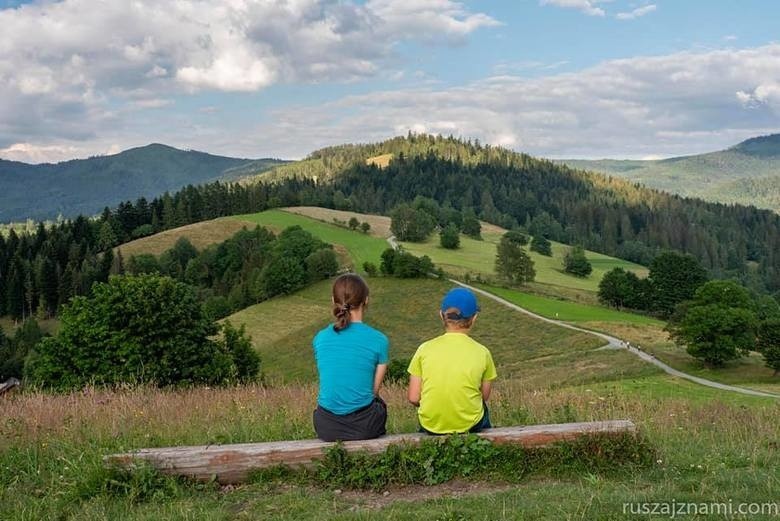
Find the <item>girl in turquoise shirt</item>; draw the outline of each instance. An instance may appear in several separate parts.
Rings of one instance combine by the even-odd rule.
[[[313,415],[314,427],[318,437],[324,441],[340,441],[376,438],[384,434],[387,415],[386,404],[377,394],[387,368],[389,343],[386,335],[362,322],[369,298],[369,290],[364,280],[356,274],[346,274],[337,278],[332,287],[333,314],[336,322],[318,332],[313,340],[313,347],[319,378],[318,406]]]

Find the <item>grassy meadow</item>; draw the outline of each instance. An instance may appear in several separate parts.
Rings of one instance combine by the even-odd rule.
[[[323,222],[281,210],[269,210],[262,213],[233,216],[232,219],[245,223],[250,223],[264,226],[276,231],[280,231],[289,226],[298,225],[328,243],[341,245],[348,251],[354,262],[354,266],[358,271],[362,271],[362,264],[367,261],[379,264],[381,253],[388,248],[387,242],[377,237],[352,231],[336,225]]]
[[[121,479],[102,466],[103,455],[145,447],[302,439],[314,437],[310,416],[316,404],[316,376],[310,342],[316,331],[330,323],[330,282],[325,280],[296,293],[257,304],[227,317],[235,325],[245,324],[262,359],[263,382],[229,387],[87,389],[65,394],[51,394],[29,389],[0,396],[0,519],[19,520],[60,519],[111,520],[203,519],[346,520],[402,519],[465,520],[593,520],[634,519],[622,506],[628,502],[776,502],[780,483],[779,400],[746,396],[712,389],[668,376],[625,350],[600,350],[603,342],[596,337],[535,320],[481,296],[482,311],[474,331],[475,338],[490,348],[500,372],[491,401],[491,417],[496,426],[630,418],[656,451],[655,462],[647,467],[616,466],[606,471],[584,472],[571,468],[551,468],[537,474],[482,480],[461,479],[435,486],[391,485],[380,491],[339,490],[290,476],[267,477],[239,486],[197,485],[140,471]],[[495,287],[484,288],[535,312],[627,339],[672,365],[705,377],[751,387],[777,389],[753,356],[736,367],[708,374],[680,349],[670,343],[659,321],[590,304],[557,299],[555,291],[592,293],[592,288],[565,288],[548,281],[546,295]],[[437,304],[452,284],[442,280],[404,280],[381,278],[368,279],[372,294],[366,322],[385,332],[391,340],[391,358],[408,358],[422,341],[441,333]],[[223,240],[245,225],[260,224],[278,231],[295,223],[344,250],[358,267],[365,260],[376,262],[386,246],[379,222],[369,236],[290,212],[272,211],[217,220],[136,241],[136,252],[160,253],[185,234],[198,246]],[[380,392],[389,405],[389,433],[416,431],[415,409],[406,402],[403,385],[389,385]],[[491,268],[494,243],[488,238],[462,250],[446,258],[457,268],[474,273],[473,265]],[[447,255],[431,243],[420,248]],[[772,519],[769,514],[748,519]]]

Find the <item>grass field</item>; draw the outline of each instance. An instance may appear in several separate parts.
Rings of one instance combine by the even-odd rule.
[[[279,210],[271,210],[261,213],[234,216],[230,218],[242,222],[247,222],[280,230],[290,226],[297,225],[317,236],[324,241],[333,244],[338,244],[345,247],[355,263],[355,268],[360,271],[364,262],[368,261],[379,265],[381,253],[388,248],[386,241],[374,236],[351,231],[335,225],[322,222],[296,214]]]
[[[115,250],[121,250],[123,257],[128,258],[133,255],[144,253],[158,255],[173,247],[177,240],[182,237],[186,237],[197,249],[201,250],[210,245],[224,241],[245,227],[251,227],[253,223],[227,218],[221,218],[213,220],[196,223],[168,230],[146,237],[141,238],[118,246]]]
[[[545,385],[570,385],[577,382],[615,379],[656,373],[655,369],[625,352],[595,350],[604,343],[593,336],[538,322],[484,297],[480,301],[482,311],[474,334],[475,338],[490,348],[502,376],[516,378]],[[323,282],[290,296],[266,301],[231,315],[228,319],[235,325],[245,324],[262,359],[264,374],[273,382],[311,381],[316,375],[310,342],[315,332],[331,322],[329,283]],[[447,282],[432,280],[403,280],[379,278],[368,280],[372,293],[370,306],[366,321],[386,333],[391,340],[391,358],[409,358],[420,343],[441,333],[441,324],[437,315],[438,303],[445,292],[452,286]]]
[[[466,273],[491,275],[495,274],[494,268],[497,245],[502,234],[488,232],[483,234],[483,240],[479,241],[461,235],[460,249],[450,250],[440,247],[436,236],[423,243],[401,243],[404,248],[417,255],[428,255],[435,264],[459,276]],[[616,267],[620,267],[634,272],[641,276],[646,276],[647,269],[637,264],[589,251],[585,253],[593,268],[593,272],[588,278],[580,278],[563,272],[562,260],[569,246],[552,242],[552,257],[543,256],[535,252],[529,252],[534,264],[536,275],[535,282],[559,287],[597,292],[600,280],[606,272]]]
[[[336,491],[295,482],[257,482],[233,488],[168,484],[164,487],[145,481],[127,484],[128,490],[108,488],[101,459],[104,454],[141,447],[308,438],[312,436],[311,417],[316,391],[313,384],[271,387],[251,385],[232,388],[176,390],[135,389],[79,392],[65,395],[19,394],[4,398],[0,426],[0,518],[17,520],[60,519],[182,519],[380,520],[407,519],[519,519],[524,520],[635,519],[622,511],[622,503],[634,501],[697,501],[771,502],[777,500],[779,454],[776,422],[780,409],[776,402],[722,393],[665,377],[651,375],[608,382],[552,389],[539,382],[527,383],[521,379],[500,381],[492,400],[492,416],[497,425],[619,418],[632,418],[658,450],[656,465],[645,469],[592,474],[548,474],[506,482],[451,483],[435,487],[392,487],[380,492]],[[389,432],[407,432],[416,428],[414,409],[405,402],[404,388],[390,387],[383,393],[389,405]]]

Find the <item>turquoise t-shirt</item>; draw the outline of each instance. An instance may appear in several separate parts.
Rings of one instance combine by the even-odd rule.
[[[373,387],[376,365],[388,363],[388,338],[382,333],[364,323],[356,322],[337,333],[331,324],[318,332],[313,339],[313,349],[319,375],[319,387],[318,404],[334,414],[345,415],[369,405],[374,399]]]

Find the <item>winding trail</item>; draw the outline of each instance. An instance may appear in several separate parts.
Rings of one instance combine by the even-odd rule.
[[[649,354],[633,347],[619,338],[603,333],[579,327],[563,321],[547,318],[491,293],[454,279],[447,279],[452,283],[472,290],[514,310],[525,314],[533,318],[561,327],[590,334],[599,337],[608,343],[600,349],[624,349],[645,361],[652,364],[673,376],[685,379],[698,384],[716,389],[734,392],[747,395],[772,398],[780,398],[780,394],[724,384],[692,375],[678,370],[661,361]],[[386,241],[393,248],[398,250],[398,244],[394,236],[389,236]]]

